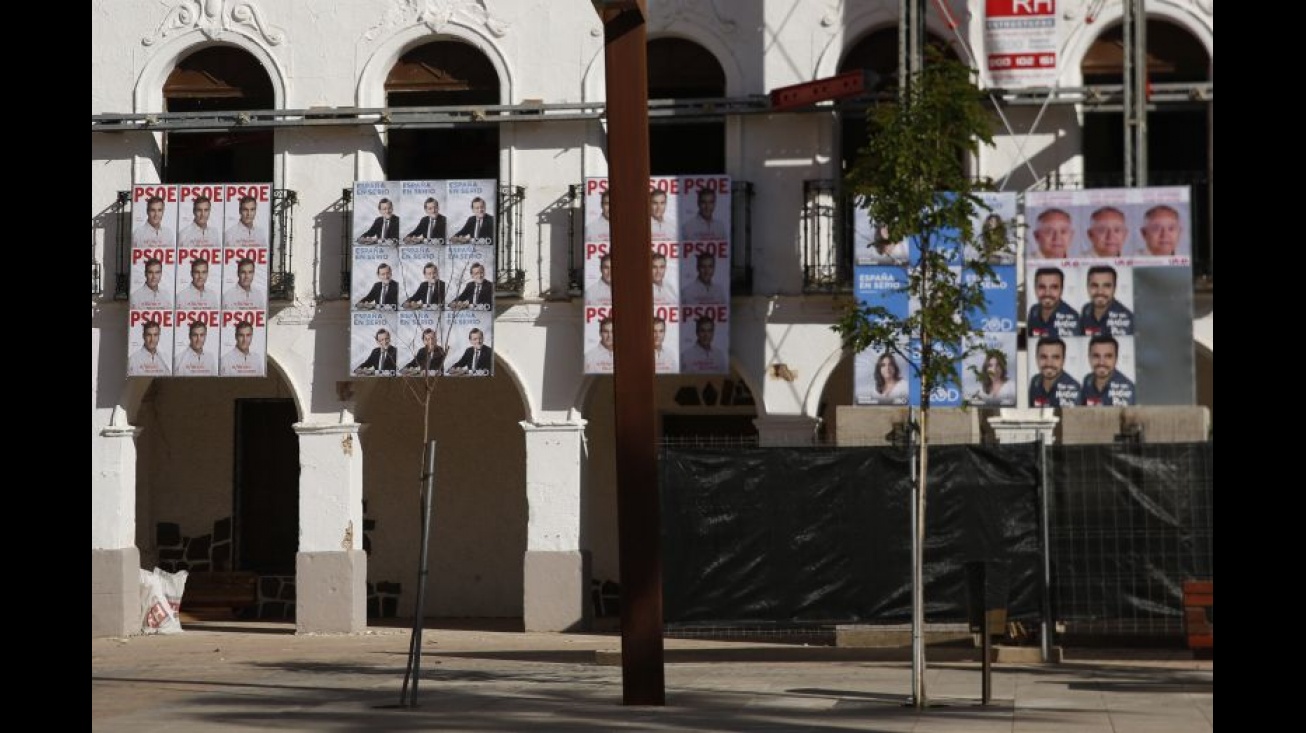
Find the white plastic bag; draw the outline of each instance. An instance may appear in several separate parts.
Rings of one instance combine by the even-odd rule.
[[[140,595],[142,611],[142,634],[167,634],[178,633],[183,630],[178,615],[188,573],[184,570],[174,573],[169,573],[156,567],[153,571],[140,570]]]

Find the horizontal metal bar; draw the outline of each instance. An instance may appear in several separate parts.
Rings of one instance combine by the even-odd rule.
[[[170,130],[200,132],[307,127],[376,125],[397,129],[416,129],[462,126],[483,126],[520,122],[596,120],[604,117],[607,107],[602,103],[531,103],[514,105],[479,105],[367,108],[350,107],[273,110],[133,113],[106,113],[92,115],[92,132],[166,131]],[[773,109],[766,95],[725,98],[650,100],[649,119],[660,120],[716,119],[757,114],[796,114],[828,112],[839,109],[859,109],[878,101],[893,100],[890,92],[879,92],[840,102],[825,102],[789,111]],[[1080,104],[1092,107],[1120,104],[1123,98],[1123,85],[1095,85],[1091,86],[1017,90],[990,89],[986,91],[1001,104],[1013,106],[1052,104]],[[1151,104],[1204,104],[1213,101],[1213,82],[1153,84],[1149,100]]]

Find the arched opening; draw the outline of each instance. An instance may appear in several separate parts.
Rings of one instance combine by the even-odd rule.
[[[203,112],[271,109],[275,107],[275,96],[270,78],[260,63],[245,50],[229,46],[212,46],[198,50],[179,61],[164,83],[163,92],[165,109],[169,112]],[[169,131],[165,133],[162,178],[163,183],[203,183],[271,181],[274,175],[273,130],[258,130],[211,132]]]
[[[650,41],[647,48],[648,68],[648,96],[650,100],[683,100],[723,98],[726,91],[725,73],[714,55],[699,44],[679,38],[663,38]],[[720,174],[726,172],[724,120],[700,120],[680,121],[663,119],[650,123],[650,169],[652,175]]]
[[[883,91],[896,87],[899,61],[899,31],[896,25],[868,33],[848,50],[838,67],[838,74],[861,69],[875,74],[875,83],[871,91]],[[865,106],[849,105],[844,107],[840,115],[840,140],[841,170],[846,173],[857,158],[859,150],[867,143],[868,129]],[[927,43],[931,49],[950,59],[957,58],[951,49],[940,37],[928,36]]]
[[[1194,274],[1210,274],[1211,231],[1209,202],[1211,137],[1208,105],[1196,101],[1182,104],[1172,103],[1149,109],[1147,123],[1148,185],[1192,185]],[[1201,82],[1211,79],[1211,60],[1201,42],[1184,28],[1164,20],[1150,19],[1146,23],[1148,79],[1150,83]],[[1123,112],[1087,109],[1084,114],[1083,133],[1083,155],[1086,187],[1105,187],[1122,185],[1125,134]],[[1124,67],[1123,27],[1118,24],[1105,30],[1091,45],[1081,65],[1084,85],[1122,84]]]
[[[836,444],[839,435],[838,416],[838,407],[854,404],[854,358],[846,353],[831,372],[823,387],[817,409],[817,414],[820,421],[818,429],[818,444]],[[879,409],[866,407],[861,409]]]
[[[430,438],[436,442],[436,472],[429,554],[430,590],[424,607],[427,617],[522,617],[527,516],[525,443],[520,422],[526,418],[523,396],[499,359],[494,377],[464,379],[435,377],[430,419]],[[364,548],[368,553],[369,617],[410,617],[414,608],[421,532],[419,496],[421,492],[424,382],[414,379],[374,379],[358,387],[356,419],[368,427],[360,434],[363,453]]]
[[[267,377],[234,379],[153,379],[136,412],[135,423],[142,431],[137,440],[137,542],[143,567],[157,566],[168,572],[187,570],[192,574],[232,571],[251,572],[264,580],[258,606],[244,612],[250,617],[281,619],[292,618],[299,531],[299,446],[293,426],[299,419],[294,392],[279,371],[271,368]]]
[[[386,103],[388,107],[471,106],[501,104],[500,81],[490,60],[473,46],[457,41],[434,41],[414,48],[403,55],[391,70],[385,82]],[[466,122],[447,129],[389,129],[385,169],[389,180],[464,179],[499,179],[499,129],[497,123]]]

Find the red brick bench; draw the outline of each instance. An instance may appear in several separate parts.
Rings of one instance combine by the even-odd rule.
[[[1184,624],[1188,648],[1193,651],[1194,657],[1213,658],[1213,581],[1184,581],[1183,586],[1183,600]]]
[[[181,610],[185,611],[198,608],[229,608],[234,612],[258,604],[258,575],[251,572],[230,571],[226,572],[195,572],[188,575],[181,602]]]

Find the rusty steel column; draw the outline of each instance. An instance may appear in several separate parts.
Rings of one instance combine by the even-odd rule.
[[[614,350],[614,394],[621,609],[623,700],[624,705],[665,705],[659,502],[655,445],[650,208],[646,6],[644,0],[598,3],[605,28],[606,101],[612,254]]]

